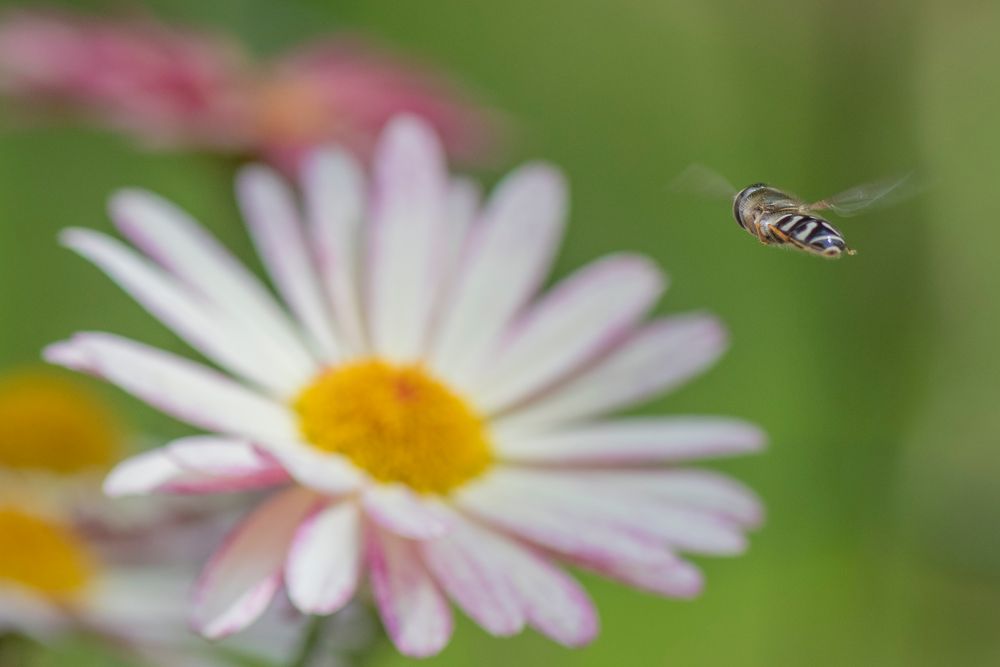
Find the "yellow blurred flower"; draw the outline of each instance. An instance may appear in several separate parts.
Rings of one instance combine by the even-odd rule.
[[[123,456],[124,429],[114,412],[84,385],[48,371],[30,370],[10,374],[0,380],[0,470],[42,472],[63,476],[100,471],[108,468]]]

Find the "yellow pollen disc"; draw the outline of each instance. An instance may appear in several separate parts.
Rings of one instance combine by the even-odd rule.
[[[13,375],[0,380],[0,468],[41,470],[61,474],[72,474],[86,470],[107,468],[121,457],[122,430],[110,409],[75,382],[42,372]]]
[[[91,579],[94,573],[94,562],[84,543],[68,526],[9,507],[0,507],[0,583],[13,583],[59,601],[67,601],[80,592]]]
[[[326,371],[300,394],[295,404],[303,433],[311,444],[322,451],[342,454],[378,481],[403,483],[418,492],[444,494],[484,472],[491,462],[491,449],[485,424],[466,402],[418,366],[394,366],[372,359]]]

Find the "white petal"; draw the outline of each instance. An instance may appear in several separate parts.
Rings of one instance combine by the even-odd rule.
[[[31,590],[0,581],[0,634],[10,631],[21,633],[37,641],[47,642],[72,629],[73,619],[55,604]]]
[[[476,533],[478,552],[496,563],[504,572],[507,579],[512,583],[528,621],[534,628],[556,641],[568,646],[575,647],[587,644],[598,634],[598,619],[592,603],[583,588],[567,574],[551,564],[547,559],[527,548],[491,531],[479,529]]]
[[[375,529],[368,532],[368,554],[371,584],[376,604],[387,632],[398,650],[408,657],[426,657],[437,654],[447,643],[453,631],[453,620],[448,603],[423,565],[415,543],[394,536],[389,533]]]
[[[294,419],[285,407],[253,392],[211,369],[160,350],[111,334],[85,333],[76,335],[70,340],[49,346],[44,352],[47,360],[102,377],[159,409],[181,420],[208,430],[263,442],[293,438],[298,434]]]
[[[431,353],[431,363],[444,378],[460,386],[469,382],[469,373],[482,364],[485,356],[496,348],[500,335],[519,309],[531,298],[549,269],[562,233],[566,211],[566,187],[561,175],[553,169],[542,165],[530,165],[512,173],[498,187],[471,236],[457,273],[453,280],[454,288],[447,301]]]
[[[360,571],[362,548],[360,514],[355,502],[343,501],[320,509],[303,522],[296,533],[289,552],[285,572],[285,580],[290,599],[299,610],[307,614],[330,614],[337,611],[350,601],[357,587]]]
[[[104,490],[107,495],[115,497],[156,493],[187,494],[214,494],[270,487],[287,481],[287,474],[272,462],[255,456],[251,448],[241,443],[225,442],[220,439],[206,438],[215,441],[207,445],[205,453],[191,451],[195,443],[200,437],[177,440],[165,447],[131,457],[115,466],[104,481]]]
[[[309,335],[319,354],[327,361],[335,360],[339,356],[335,334],[321,287],[314,270],[313,260],[306,245],[294,196],[275,172],[263,166],[253,166],[242,169],[237,178],[238,200],[259,254],[276,286]]]
[[[468,388],[476,404],[487,414],[496,414],[526,399],[580,367],[627,335],[663,291],[664,277],[648,260],[637,256],[613,256],[594,263],[564,281],[530,310],[509,334],[509,338],[500,348],[489,355],[489,362]]]
[[[665,318],[647,325],[605,358],[555,390],[497,420],[497,425],[508,432],[536,430],[548,426],[594,416],[637,403],[675,387],[701,372],[721,355],[727,341],[725,329],[716,318],[706,315],[685,315]]]
[[[558,516],[582,530],[612,530],[660,545],[660,550],[673,549],[719,555],[741,554],[747,546],[742,526],[719,514],[638,494],[629,485],[629,476],[625,473],[611,477],[588,471],[555,471],[516,469],[500,469],[492,473],[491,480],[494,505],[502,498],[516,498],[520,506],[534,510],[535,514]],[[598,553],[592,556],[580,549],[571,554],[596,563],[609,562]],[[491,513],[500,516],[515,514],[516,510],[508,509],[509,500]],[[659,558],[637,563],[644,566],[655,565]],[[526,519],[518,515],[517,520],[523,524]]]
[[[704,587],[704,577],[697,567],[681,559],[649,567],[626,564],[617,564],[604,567],[596,567],[587,563],[580,563],[581,567],[594,570],[607,577],[641,590],[672,598],[690,599],[699,595]]]
[[[300,523],[316,502],[316,496],[300,487],[281,493],[265,501],[237,527],[207,565],[198,582],[195,597],[194,623],[199,632],[209,638],[219,638],[241,630],[253,622],[263,613],[280,584],[282,567],[293,536]]]
[[[447,245],[440,236],[446,229],[446,196],[447,180],[441,147],[432,130],[422,121],[406,115],[391,122],[379,143],[374,160],[374,200],[370,230],[368,294],[371,334],[376,353],[392,360],[410,360],[418,358],[424,350],[433,303],[441,276],[441,264]]]
[[[478,184],[470,178],[464,177],[453,177],[450,183],[447,194],[446,211],[447,230],[444,234],[449,241],[450,250],[447,254],[448,259],[444,261],[445,268],[444,275],[453,276],[464,247],[478,215],[481,201],[481,190]]]
[[[502,469],[495,470],[462,488],[453,497],[457,506],[495,526],[548,549],[595,563],[626,563],[651,565],[663,562],[666,556],[663,540],[647,531],[637,530],[632,522],[606,516],[596,520],[588,503],[577,503],[575,498],[568,499],[533,488],[512,472]]]
[[[355,159],[342,150],[324,150],[315,152],[307,161],[303,170],[303,195],[310,236],[314,245],[319,270],[331,304],[340,338],[346,347],[357,356],[367,351],[367,338],[360,302],[359,266],[362,255],[360,232],[364,213],[365,187],[363,174]]]
[[[364,491],[363,504],[366,511],[381,527],[400,536],[419,540],[438,537],[446,533],[449,526],[442,514],[430,503],[400,484],[387,485],[377,483]]]
[[[155,492],[184,477],[187,472],[180,464],[169,456],[165,450],[158,449],[133,456],[117,464],[106,477],[103,486],[104,491],[108,496],[117,497],[145,494]]]
[[[740,420],[709,417],[689,417],[643,418],[639,417],[569,427],[548,433],[518,435],[516,431],[506,435],[503,422],[494,430],[495,446],[500,457],[506,460],[531,463],[587,464],[620,465],[672,461],[741,454],[761,450],[766,437],[758,427]]]
[[[258,447],[244,440],[211,436],[191,436],[174,440],[165,446],[167,454],[182,467],[187,470],[213,476],[227,477],[252,475],[283,470],[274,459],[265,455]]]
[[[718,514],[749,528],[755,528],[763,522],[764,509],[760,500],[752,490],[729,476],[714,471],[695,469],[669,469],[640,471],[596,473],[610,478],[635,495]]]
[[[506,563],[493,552],[485,530],[458,516],[449,516],[451,529],[446,537],[421,542],[420,549],[427,567],[448,595],[472,618],[487,631],[496,636],[511,636],[521,631],[525,622],[525,615],[516,589],[506,568]]]
[[[257,385],[285,396],[297,389],[295,377],[287,374],[282,364],[269,364],[266,352],[255,347],[252,338],[245,336],[242,329],[234,326],[223,314],[208,308],[205,301],[197,297],[174,279],[118,242],[100,233],[82,229],[71,229],[63,232],[60,237],[63,243],[99,267],[146,309],[170,328],[194,348],[225,369]]]
[[[340,496],[354,491],[363,483],[364,477],[346,458],[336,454],[329,454],[318,450],[307,444],[296,441],[268,442],[266,449],[296,481],[325,495]]]
[[[294,326],[261,283],[221,245],[185,213],[161,197],[139,190],[125,190],[115,195],[110,204],[112,217],[121,232],[153,259],[178,277],[191,289],[201,294],[217,308],[226,313],[246,328],[247,335],[254,335],[256,344],[266,348],[270,357],[286,366],[286,372],[298,378],[299,385],[311,378],[315,371],[315,364]]]

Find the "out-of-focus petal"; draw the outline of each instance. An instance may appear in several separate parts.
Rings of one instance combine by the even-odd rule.
[[[531,297],[543,279],[552,261],[562,233],[566,211],[566,186],[559,172],[545,165],[531,165],[520,169],[505,178],[491,197],[467,244],[452,284],[439,328],[433,340],[430,362],[442,377],[460,386],[468,383],[470,373],[482,364],[486,355],[495,350],[499,337],[518,311]]]
[[[489,356],[486,366],[478,372],[468,389],[476,405],[487,414],[495,414],[508,409],[578,369],[627,335],[663,291],[664,279],[658,269],[643,257],[622,255],[599,260],[567,279],[534,305],[513,328],[502,345]]]
[[[557,642],[572,647],[584,646],[596,637],[599,627],[597,616],[589,596],[575,580],[536,552],[491,531],[479,529],[476,533],[477,551],[497,564],[514,587],[522,609],[530,625]]]
[[[646,566],[657,564],[666,548],[718,555],[731,555],[744,552],[747,543],[742,525],[721,515],[692,506],[672,503],[630,492],[627,474],[605,477],[587,472],[502,469],[496,471],[472,493],[463,492],[461,498],[463,505],[541,544],[560,549],[552,536],[540,530],[547,518],[554,523],[562,523],[595,536],[607,533],[607,539],[617,539],[617,543],[600,550],[582,548],[579,543],[568,542],[561,550],[585,560],[601,563],[624,561]],[[638,544],[652,545],[648,552],[624,549],[624,537]],[[618,557],[607,558],[610,552]]]
[[[332,614],[348,603],[357,588],[363,550],[360,513],[355,502],[344,501],[320,507],[299,526],[289,552],[285,572],[285,581],[290,599],[299,610],[307,614]]]
[[[374,348],[380,356],[393,361],[412,361],[420,356],[425,346],[436,292],[441,278],[441,263],[446,245],[440,236],[446,229],[446,172],[438,140],[424,122],[412,117],[402,117],[393,121],[383,136],[374,163],[374,199],[368,249],[369,268],[368,295],[371,334]]]
[[[331,454],[315,449],[310,445],[293,440],[286,441],[266,443],[267,452],[284,468],[291,477],[301,484],[309,487],[320,493],[331,496],[339,496],[354,491],[364,483],[364,475],[345,458],[337,454]]]
[[[237,179],[237,191],[243,214],[250,230],[258,252],[285,301],[296,315],[322,358],[331,362],[341,356],[327,305],[303,234],[299,212],[292,193],[277,174],[261,165],[243,168]]]
[[[497,426],[509,432],[538,430],[560,424],[595,416],[635,404],[676,387],[701,372],[718,358],[726,347],[727,336],[724,328],[716,317],[696,314],[663,318],[643,327],[606,357],[559,387],[497,420]]]
[[[103,485],[107,495],[115,497],[153,493],[196,494],[212,494],[266,488],[286,482],[288,477],[284,470],[270,461],[259,456],[253,448],[245,443],[210,437],[194,437],[175,441],[166,447],[134,456],[118,464],[108,475]],[[204,452],[192,452],[195,447]]]
[[[467,485],[455,493],[454,501],[458,507],[497,527],[517,535],[526,540],[562,554],[573,555],[592,562],[613,563],[655,564],[663,561],[665,552],[662,540],[646,531],[637,529],[631,522],[624,520],[594,519],[588,507],[545,495],[542,489],[528,495],[525,491],[531,491],[512,472],[494,470],[486,476]]]
[[[365,490],[362,501],[364,507],[369,516],[384,529],[402,537],[421,540],[439,537],[447,532],[449,528],[448,522],[436,506],[422,498],[401,484],[388,485],[376,484]]]
[[[274,382],[275,370],[262,361],[262,356],[254,346],[252,339],[243,335],[243,330],[232,325],[226,318],[206,307],[205,302],[197,298],[175,280],[131,251],[122,244],[102,234],[84,229],[70,229],[60,235],[63,243],[94,263],[103,270],[137,301],[191,345],[221,367],[262,387],[279,392],[283,390],[282,384]]]
[[[525,623],[525,615],[520,596],[503,559],[496,556],[490,545],[490,537],[486,531],[468,520],[455,515],[450,517],[451,529],[446,537],[421,542],[420,549],[427,567],[444,590],[465,612],[487,631],[498,636],[511,636],[521,631]]]
[[[385,531],[374,529],[368,532],[368,559],[372,589],[377,607],[390,638],[401,653],[411,657],[426,657],[437,654],[447,643],[453,631],[452,614],[447,601],[425,568],[415,543],[395,536]]]
[[[503,128],[498,114],[481,106],[439,70],[415,65],[413,58],[402,58],[354,36],[343,36],[306,45],[289,53],[273,64],[271,78],[265,85],[272,91],[295,91],[281,98],[263,91],[278,111],[276,123],[262,123],[260,140],[265,150],[283,164],[294,164],[304,150],[324,141],[335,141],[366,157],[371,154],[376,139],[397,115],[408,113],[420,117],[433,128],[450,155],[464,161],[483,164],[496,156],[498,144],[496,140]],[[266,115],[268,108],[260,108]]]
[[[295,328],[267,290],[238,260],[183,211],[158,196],[139,190],[126,190],[117,194],[111,201],[112,216],[120,231],[154,260],[176,276],[220,311],[226,313],[245,330],[245,335],[252,336],[268,359],[268,366],[279,369],[274,382],[280,381],[290,394],[315,374],[316,365]]]
[[[332,308],[340,337],[349,350],[360,355],[367,351],[367,337],[361,305],[360,263],[362,258],[361,236],[366,194],[364,177],[355,159],[342,150],[322,150],[314,152],[306,162],[302,171],[302,184],[309,235],[314,246],[318,268]]]
[[[265,610],[280,585],[282,568],[290,544],[299,525],[316,502],[316,496],[311,492],[298,488],[283,492],[265,501],[236,528],[206,566],[197,584],[194,602],[194,625],[199,632],[209,638],[220,638],[241,630],[255,621]]]
[[[106,379],[161,410],[179,419],[208,430],[264,442],[289,440],[297,437],[297,427],[292,416],[287,408],[244,387],[217,372],[188,360],[125,338],[103,333],[80,333],[68,341],[51,345],[45,349],[46,360]]]
[[[515,432],[506,437],[502,424],[494,433],[497,453],[506,460],[530,463],[625,465],[644,463],[669,462],[741,454],[761,450],[766,436],[755,425],[739,420],[714,417],[650,417],[646,418],[630,418],[598,423],[576,425],[546,433],[519,435]]]

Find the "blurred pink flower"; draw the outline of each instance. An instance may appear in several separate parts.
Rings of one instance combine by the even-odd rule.
[[[540,294],[562,235],[568,200],[561,173],[541,163],[522,167],[504,179],[482,208],[474,185],[448,174],[439,142],[427,124],[408,116],[391,122],[378,143],[369,177],[346,151],[318,151],[304,163],[301,201],[277,174],[261,166],[247,167],[238,178],[238,195],[252,237],[283,303],[184,212],[148,192],[126,191],[112,199],[111,217],[142,254],[101,233],[79,229],[66,231],[63,242],[104,270],[140,303],[225,372],[107,333],[82,333],[46,348],[49,361],[96,375],[209,434],[183,438],[124,462],[107,478],[104,490],[115,496],[156,493],[217,494],[252,488],[272,492],[226,540],[203,572],[195,598],[195,624],[209,638],[242,631],[263,613],[282,587],[303,613],[331,614],[349,602],[366,577],[388,633],[400,651],[413,657],[435,654],[448,642],[453,628],[450,600],[494,635],[513,635],[529,625],[566,646],[584,645],[598,633],[597,616],[585,591],[555,562],[560,559],[656,594],[686,598],[701,592],[702,572],[681,554],[740,554],[763,513],[756,495],[724,474],[680,467],[691,460],[757,451],[765,436],[752,424],[724,417],[606,417],[686,382],[712,364],[726,347],[726,331],[712,315],[693,314],[645,320],[667,284],[660,270],[644,256],[607,256]]]
[[[405,111],[420,115],[436,129],[453,158],[479,162],[490,155],[498,126],[497,115],[475,104],[441,75],[396,58],[353,36],[322,40],[268,62],[257,63],[237,44],[220,36],[140,19],[113,19],[21,10],[9,13],[0,21],[0,90],[35,109],[85,115],[89,120],[131,134],[150,146],[190,148],[262,158],[290,172],[305,152],[320,143],[335,141],[367,157],[380,130],[391,115]]]

